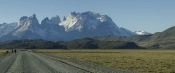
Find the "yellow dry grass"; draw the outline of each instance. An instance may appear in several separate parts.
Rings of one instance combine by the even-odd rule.
[[[131,70],[140,73],[175,73],[175,50],[49,50],[41,51],[40,49],[40,52],[43,52],[55,55],[67,57],[72,58],[76,58],[82,60],[94,62],[98,64],[99,64],[110,67],[118,69],[129,70]]]
[[[7,50],[0,50],[0,55],[4,54],[6,51]]]

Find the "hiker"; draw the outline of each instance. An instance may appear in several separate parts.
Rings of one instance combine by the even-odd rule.
[[[17,50],[16,52],[16,49],[14,51],[16,55]]]
[[[7,50],[6,53],[7,54],[10,52]]]
[[[11,52],[13,53],[14,52],[12,48]]]

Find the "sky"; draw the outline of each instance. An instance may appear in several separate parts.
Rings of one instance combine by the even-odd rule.
[[[164,31],[166,29],[170,27],[175,26],[175,0],[0,0],[0,23],[5,23],[3,22],[9,23],[18,21],[20,17],[25,16],[30,16],[34,14],[36,14],[39,21],[46,17],[50,17],[58,15],[62,17],[64,16],[68,16],[70,13],[74,11],[79,12],[91,11],[105,15],[103,14],[110,16],[113,20],[119,27],[123,27],[128,29],[132,31],[144,30],[145,31],[153,33],[158,32]]]

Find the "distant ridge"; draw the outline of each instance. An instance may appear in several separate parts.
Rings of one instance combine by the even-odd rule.
[[[175,26],[171,27],[166,30],[165,31],[156,33],[151,36],[150,36],[139,42],[140,45],[143,46],[153,48],[158,48],[169,49],[167,48],[172,49],[174,49],[175,47]]]

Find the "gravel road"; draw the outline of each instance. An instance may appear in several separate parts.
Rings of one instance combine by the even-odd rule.
[[[97,72],[92,72],[86,69],[81,68],[76,65],[70,64],[66,62],[59,60],[61,59],[57,59],[54,57],[52,57],[48,55],[34,53],[30,51],[19,51],[18,53],[14,54],[10,54],[3,56],[5,57],[0,57],[0,73],[95,73]],[[117,71],[116,73],[118,73]]]

